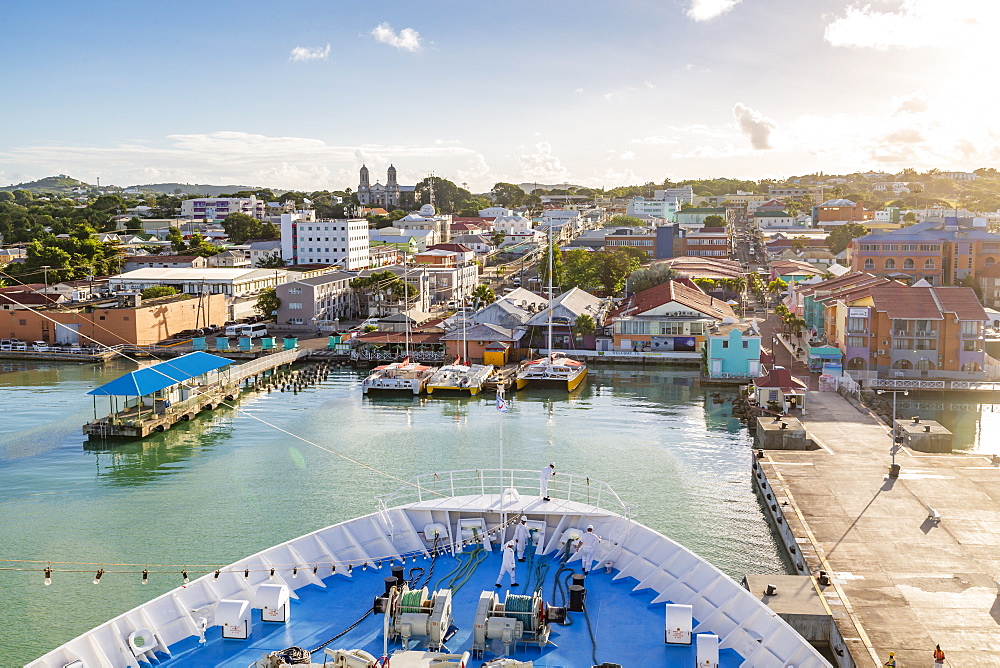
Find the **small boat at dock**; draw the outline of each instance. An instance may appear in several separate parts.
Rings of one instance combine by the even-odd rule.
[[[571,391],[580,386],[587,376],[587,365],[583,362],[569,358],[564,353],[554,352],[545,357],[525,362],[518,371],[516,377],[516,389],[523,389],[529,385]]]
[[[494,365],[468,364],[461,364],[457,358],[453,364],[442,366],[434,372],[427,383],[427,391],[430,395],[436,392],[467,392],[473,396],[477,395],[481,390],[494,371]]]
[[[419,395],[425,391],[428,381],[433,373],[433,367],[411,362],[408,357],[402,361],[375,367],[372,372],[362,383],[362,390],[365,395],[370,391],[408,391],[415,395]]]

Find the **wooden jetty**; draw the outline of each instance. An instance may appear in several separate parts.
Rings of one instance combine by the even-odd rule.
[[[307,350],[292,349],[267,355],[246,363],[226,368],[230,361],[205,353],[194,353],[133,372],[91,392],[95,399],[95,418],[83,426],[83,433],[92,439],[140,439],[171,428],[174,424],[191,420],[201,412],[210,411],[226,402],[234,401],[239,397],[241,384],[245,383],[251,387],[270,387],[264,379],[274,375],[280,367],[290,365],[309,354]],[[182,368],[184,358],[203,354],[203,367],[194,367],[187,375]],[[112,411],[107,416],[97,417],[97,396],[108,396]],[[112,387],[116,382],[136,390]],[[118,397],[124,397],[121,409],[117,404]],[[130,378],[145,372],[141,378]]]

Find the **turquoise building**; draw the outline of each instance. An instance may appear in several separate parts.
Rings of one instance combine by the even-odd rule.
[[[735,323],[720,326],[719,331],[708,335],[706,339],[706,373],[711,378],[754,378],[760,375],[761,338],[755,324],[743,323]]]

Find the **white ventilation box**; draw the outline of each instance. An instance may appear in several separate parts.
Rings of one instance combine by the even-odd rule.
[[[224,599],[219,602],[216,610],[215,621],[222,629],[222,637],[226,639],[239,639],[244,640],[248,639],[251,631],[251,610],[249,601]]]
[[[692,641],[693,615],[693,609],[692,605],[674,604],[667,604],[665,610],[666,619],[665,634],[665,640],[666,644],[690,645]]]
[[[696,652],[696,664],[697,668],[719,668],[719,637],[714,634],[698,634],[695,636]]]
[[[439,539],[439,543],[445,542],[448,538],[448,531],[446,525],[439,523],[429,523],[423,528],[424,539],[428,542],[432,544],[435,538]]]
[[[256,597],[257,601],[257,606],[261,611],[262,621],[283,623],[288,621],[290,614],[289,591],[287,586],[276,584],[262,584],[257,589]]]

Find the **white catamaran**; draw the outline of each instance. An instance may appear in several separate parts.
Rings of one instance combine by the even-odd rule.
[[[588,370],[585,362],[567,357],[565,353],[553,351],[553,323],[552,306],[554,293],[552,280],[553,276],[553,256],[556,251],[552,244],[552,226],[550,222],[548,233],[548,294],[547,337],[548,353],[546,357],[525,362],[521,365],[516,374],[516,389],[520,390],[530,385],[538,387],[548,387],[572,391],[581,385],[587,376]]]

